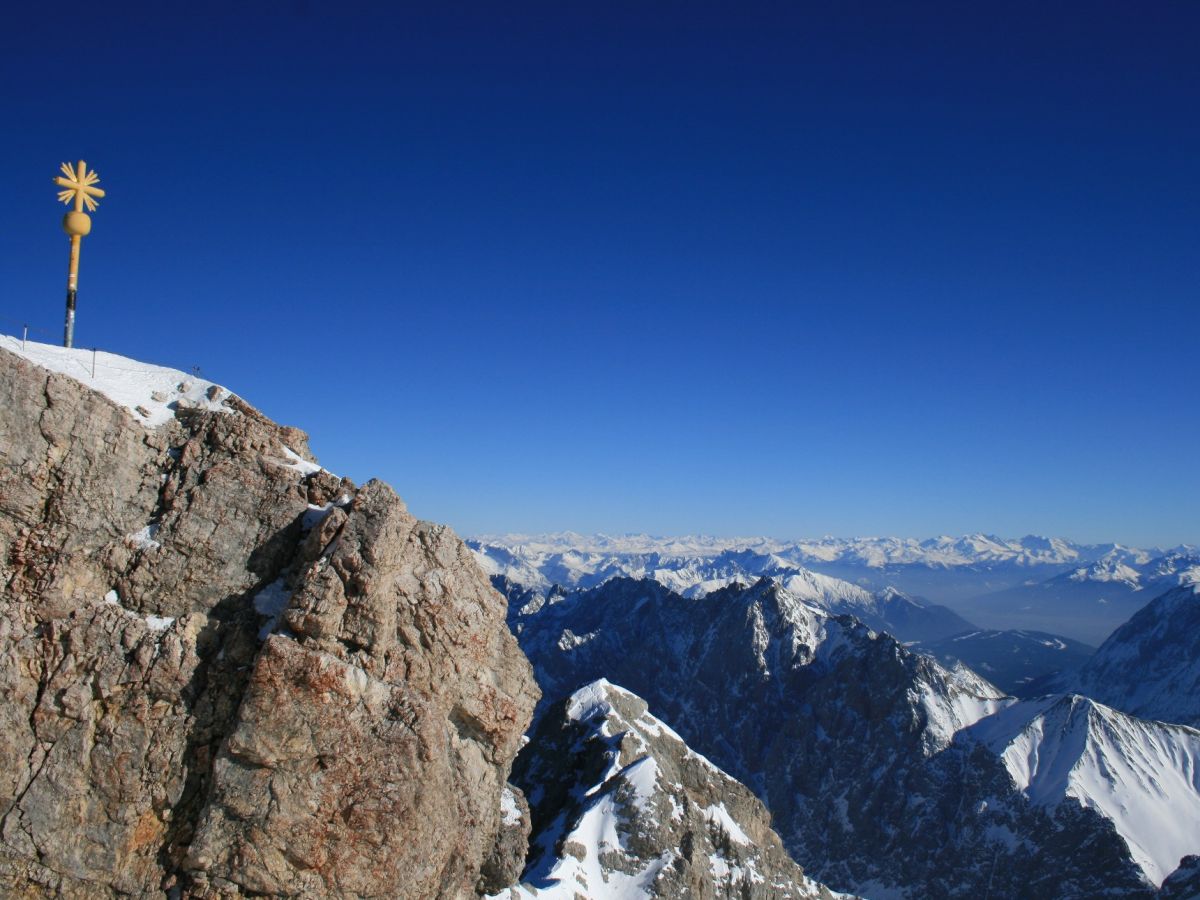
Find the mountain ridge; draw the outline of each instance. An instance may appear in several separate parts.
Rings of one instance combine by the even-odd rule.
[[[1030,796],[1005,765],[1002,751],[1022,730],[996,731],[990,744],[972,732],[1008,709],[1041,709],[1006,696],[967,669],[947,670],[847,616],[836,616],[796,598],[769,579],[688,599],[653,581],[616,578],[586,592],[557,595],[524,619],[518,637],[533,663],[546,698],[562,695],[597,676],[621,683],[656,706],[656,713],[695,748],[750,787],[768,805],[784,843],[810,874],[834,888],[871,896],[948,896],[992,887],[997,896],[1092,897],[1106,889],[1147,898],[1172,865],[1133,852],[1103,806],[1088,806],[1067,792],[1049,802]],[[1155,757],[1169,771],[1199,766],[1195,744],[1186,742],[1182,755]],[[1200,845],[1195,822],[1186,816],[1179,826]],[[1180,734],[1134,720],[1147,735]],[[1139,748],[1133,743],[1120,751],[1136,757]]]

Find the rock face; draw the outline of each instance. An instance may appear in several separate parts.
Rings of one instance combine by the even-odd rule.
[[[501,895],[505,898],[643,897],[758,900],[838,897],[806,876],[785,851],[765,808],[749,790],[690,749],[671,729],[648,713],[644,700],[601,679],[575,692],[544,719],[518,761],[513,777],[527,789],[533,806],[534,848],[523,884]]]
[[[548,697],[562,696],[601,676],[633,689],[695,749],[751,788],[770,810],[785,846],[811,875],[833,888],[869,896],[928,897],[984,896],[1086,898],[1102,895],[1151,896],[1158,876],[1142,866],[1104,808],[1066,788],[1052,803],[1016,780],[1004,753],[1020,744],[1022,730],[976,738],[971,729],[1016,703],[967,670],[946,671],[933,660],[910,653],[886,634],[875,634],[851,617],[835,616],[799,600],[767,579],[749,588],[733,587],[699,598],[684,598],[654,581],[616,580],[587,593],[554,598],[524,620],[520,637]],[[1195,748],[1182,753],[1163,752],[1164,766],[1183,779],[1200,767]],[[1141,747],[1116,738],[1108,745],[1114,759],[1135,759]],[[1200,849],[1200,836],[1189,830],[1188,844]],[[1139,839],[1152,838],[1139,823]]]
[[[238,895],[457,897],[499,887],[480,876],[485,863],[512,871],[514,830],[501,824],[501,801],[509,769],[537,697],[529,666],[504,625],[505,605],[450,530],[414,519],[390,488],[376,481],[359,489],[312,464],[304,433],[272,423],[236,397],[206,385],[180,384],[176,397],[148,393],[142,411],[169,409],[161,426],[71,379],[0,348],[0,741],[0,895],[77,897]],[[164,372],[124,361],[145,380]]]

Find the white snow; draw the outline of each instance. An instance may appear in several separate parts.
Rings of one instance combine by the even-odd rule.
[[[260,615],[266,617],[266,621],[261,626],[258,635],[259,640],[265,640],[277,627],[279,619],[286,608],[292,593],[286,589],[286,578],[282,576],[264,587],[255,595],[253,601],[255,610]]]
[[[1185,855],[1200,853],[1200,731],[1136,719],[1076,694],[1021,702],[976,725],[968,734],[985,744],[1002,759],[1015,785],[1040,806],[1055,807],[1070,798],[1105,815],[1128,845],[1133,858],[1151,882],[1159,886]]]
[[[1016,701],[993,688],[992,693],[943,685],[934,686],[921,679],[917,699],[927,718],[926,748],[931,754],[948,746],[958,732],[995,713]]]
[[[802,567],[807,563],[847,562],[869,568],[881,568],[892,565],[922,565],[940,569],[1001,562],[1022,566],[1069,563],[1099,557],[1104,551],[1124,553],[1136,562],[1129,548],[1083,547],[1061,538],[1027,536],[1014,540],[979,534],[956,538],[944,536],[925,540],[889,537],[871,537],[782,540],[762,536],[740,537],[717,537],[702,535],[659,537],[643,534],[613,535],[565,533],[480,535],[472,543],[483,556],[490,556],[499,568],[523,569],[567,586],[584,585],[604,568],[616,564],[628,577],[654,577],[668,584],[663,575],[683,570],[687,561],[710,561],[725,554],[746,554],[759,557],[761,567]],[[515,578],[518,582],[532,587],[532,581]]]
[[[232,413],[225,403],[231,395],[229,391],[209,381],[169,368],[149,364],[107,352],[65,348],[28,341],[24,344],[17,338],[0,334],[0,346],[44,369],[66,375],[103,394],[115,403],[129,410],[135,420],[148,428],[155,428],[174,418],[176,408],[185,407]],[[215,395],[209,398],[210,388]]]
[[[165,617],[153,615],[144,616],[123,606],[120,601],[119,595],[116,589],[110,589],[104,596],[103,600],[105,604],[116,606],[125,614],[133,618],[141,619],[151,631],[162,632],[168,629],[175,621],[175,617]]]
[[[286,457],[286,461],[275,461],[282,466],[298,472],[303,475],[307,476],[318,472],[325,471],[321,466],[317,464],[304,459],[297,453],[290,448],[284,447],[283,449]]]
[[[125,536],[126,542],[136,549],[156,549],[162,546],[155,538],[159,529],[159,525],[152,523],[147,525],[135,533]]]
[[[507,826],[511,826],[519,824],[521,820],[521,814],[515,795],[509,786],[506,784],[502,791],[501,798],[501,824]]]
[[[708,807],[704,810],[705,818],[725,832],[733,842],[743,845],[749,845],[753,842],[729,814],[723,803],[718,803],[717,805]]]

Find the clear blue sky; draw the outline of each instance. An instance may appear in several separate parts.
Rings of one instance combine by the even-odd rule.
[[[261,2],[252,4],[51,6],[8,11],[0,49],[4,141],[0,142],[0,325],[10,333],[24,321],[59,336],[67,249],[51,182],[60,161],[86,158],[109,191],[83,249],[77,342],[203,373],[233,388],[275,418],[308,430],[321,461],[338,473],[389,480],[417,513],[464,532],[561,529],[791,536],[1033,532],[1138,543],[1200,542],[1198,357],[1200,261],[1200,5],[1194,2],[697,4],[599,3],[383,5]]]

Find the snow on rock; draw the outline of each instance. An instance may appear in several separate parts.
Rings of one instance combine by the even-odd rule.
[[[1133,860],[1157,887],[1176,868],[1184,856],[1200,852],[1200,731],[1137,719],[1075,694],[1017,703],[973,727],[966,736],[986,745],[1003,760],[1016,786],[1036,804],[1053,808],[1070,798],[1108,818],[1129,847]]]
[[[285,467],[296,471],[305,476],[325,471],[319,464],[306,460],[290,448],[284,447],[283,449],[287,460],[277,462]]]
[[[276,630],[280,618],[286,609],[292,593],[286,586],[286,576],[282,576],[264,587],[255,594],[253,601],[255,611],[261,616],[266,617],[258,633],[259,640],[264,640]]]
[[[522,882],[495,896],[509,899],[534,897],[551,900],[702,896],[738,898],[832,898],[838,896],[812,880],[787,856],[763,806],[746,788],[689,749],[674,732],[648,712],[644,700],[602,678],[575,691],[540,726],[514,768],[514,779],[525,784],[533,809],[534,834],[531,843],[531,861]]]
[[[503,825],[510,826],[519,824],[521,820],[521,812],[517,803],[516,796],[511,788],[507,785],[502,789],[501,800],[501,821]]]
[[[168,629],[175,621],[175,617],[165,617],[154,615],[142,615],[125,607],[121,603],[117,590],[111,589],[105,595],[103,599],[105,604],[118,607],[125,614],[134,618],[141,619],[152,632],[162,632]]]
[[[161,544],[155,538],[159,530],[159,525],[151,523],[134,533],[126,536],[125,540],[131,547],[144,550],[161,548]]]
[[[106,352],[74,348],[70,349],[18,339],[0,334],[0,346],[42,368],[68,376],[101,393],[117,404],[129,410],[135,420],[147,428],[156,428],[173,418],[177,409],[185,407],[231,413],[226,401],[232,396],[228,390],[211,382],[170,368],[153,365]]]

